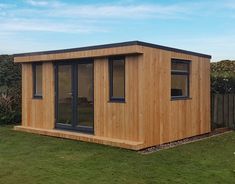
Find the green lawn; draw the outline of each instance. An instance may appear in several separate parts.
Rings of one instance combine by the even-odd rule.
[[[16,184],[53,183],[58,184],[62,183],[67,184],[82,184],[93,183],[98,184],[127,183],[131,184],[140,183],[199,183],[220,183],[224,184],[235,183],[235,132],[229,133],[216,137],[202,141],[180,146],[176,148],[166,150],[146,155],[142,155],[136,152],[117,148],[89,143],[75,141],[36,135],[27,133],[17,132],[11,129],[11,127],[2,126],[0,129],[0,184]]]

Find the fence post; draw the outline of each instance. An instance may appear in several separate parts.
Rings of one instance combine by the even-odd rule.
[[[217,99],[217,95],[216,94],[212,94],[212,128],[215,129],[216,128],[217,120],[217,114],[218,106],[217,108],[218,104]]]

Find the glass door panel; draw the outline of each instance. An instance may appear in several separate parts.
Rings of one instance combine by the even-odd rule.
[[[73,116],[72,107],[73,100],[72,95],[72,79],[71,81],[72,73],[72,69],[71,65],[58,65],[58,70],[57,68],[58,74],[57,72],[58,78],[57,84],[58,86],[57,90],[58,89],[57,93],[58,97],[57,114],[57,123],[62,124],[73,126],[72,125]]]
[[[93,131],[94,108],[93,103],[93,61],[80,61],[78,62],[73,62],[64,64],[60,63],[55,65],[55,70],[56,102],[56,128],[66,129],[92,133]]]
[[[94,115],[93,104],[93,64],[91,63],[85,63],[83,64],[78,64],[77,75],[77,121],[76,126],[80,127],[81,128],[93,128],[93,119]]]

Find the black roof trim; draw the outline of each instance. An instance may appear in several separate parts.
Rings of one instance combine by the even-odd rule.
[[[210,59],[211,59],[212,56],[210,55],[199,53],[185,50],[181,49],[179,49],[171,47],[164,46],[155,44],[149,43],[138,41],[136,42],[140,44],[137,45],[139,45],[155,48],[169,51],[182,53],[185,54],[192,55],[196,56],[203,57]]]
[[[128,46],[137,45],[149,47],[170,51],[182,53],[192,55],[203,57],[211,59],[211,56],[205,54],[188,51],[180,49],[163,46],[145,42],[139,41],[130,41],[128,42],[124,42],[108,44],[91,46],[75,48],[67,49],[56,50],[46,51],[32,52],[28,53],[24,53],[14,54],[14,57],[27,56],[31,56],[49,54],[53,54],[70,52],[83,51],[98,49],[102,49],[115,47]]]

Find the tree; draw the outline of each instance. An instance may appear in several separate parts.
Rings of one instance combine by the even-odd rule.
[[[0,55],[0,124],[5,123],[16,123],[20,121],[21,117],[21,69],[20,65],[17,65],[13,63],[13,56],[5,55]]]

